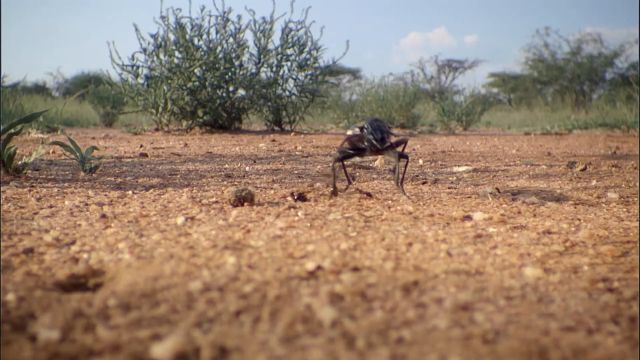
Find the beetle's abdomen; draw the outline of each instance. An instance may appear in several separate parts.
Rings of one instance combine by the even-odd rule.
[[[389,144],[392,133],[386,123],[381,120],[376,118],[368,119],[363,128],[363,133],[365,137],[365,141],[368,148],[372,150],[381,150]]]

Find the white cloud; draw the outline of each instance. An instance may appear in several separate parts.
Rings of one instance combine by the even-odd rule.
[[[466,45],[471,46],[476,44],[479,40],[479,35],[475,34],[468,34],[470,35],[466,35],[463,37],[463,41]]]
[[[416,61],[423,56],[429,56],[431,52],[449,48],[455,47],[457,43],[456,39],[451,35],[445,26],[440,26],[428,32],[423,32],[413,31],[404,36],[394,48],[394,60],[400,63],[404,63]]]
[[[490,73],[507,71],[505,72],[518,72],[521,70],[521,66],[515,61],[510,62],[483,62],[477,67],[468,72],[459,79],[459,84],[467,88],[479,88],[487,82]]]
[[[605,42],[612,46],[617,46],[625,43],[629,43],[635,40],[637,42],[628,48],[624,55],[629,60],[638,60],[640,57],[640,50],[638,47],[638,28],[617,28],[617,29],[602,27],[587,27],[582,31],[588,33],[599,33]]]
[[[631,27],[627,28],[618,28],[596,27],[586,27],[582,32],[589,33],[597,33],[601,34],[603,39],[608,43],[612,45],[618,45],[624,42],[631,41],[638,38],[638,28]]]
[[[449,32],[445,26],[440,26],[429,32],[412,32],[400,41],[401,46],[421,46],[428,45],[438,47],[450,47],[456,45],[456,40]]]
[[[599,33],[607,44],[613,46],[617,46],[625,43],[629,43],[633,41],[638,41],[639,36],[639,32],[638,28],[631,27],[627,28],[590,27],[587,27],[582,30],[583,33]],[[637,60],[640,56],[640,52],[636,42],[636,44],[629,47],[623,56],[629,59]]]

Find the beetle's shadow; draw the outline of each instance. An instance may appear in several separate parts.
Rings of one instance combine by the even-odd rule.
[[[311,180],[321,181],[320,176],[313,176],[306,165],[313,162],[327,162],[319,156],[297,155],[287,156],[283,163],[283,156],[278,154],[249,157],[243,154],[220,154],[208,153],[203,155],[172,155],[155,158],[146,158],[134,156],[120,156],[102,160],[100,169],[93,175],[83,175],[74,161],[68,159],[38,160],[34,169],[19,181],[32,186],[45,187],[87,187],[95,190],[142,191],[170,189],[185,189],[197,187],[215,188],[221,185],[232,186],[243,184],[250,184],[255,187],[268,187],[272,184],[293,183],[307,183]],[[3,186],[5,181],[3,176]]]
[[[519,200],[536,199],[547,202],[561,203],[570,200],[568,196],[560,192],[552,190],[546,189],[524,187],[501,189],[501,194],[504,196],[510,196],[512,200],[517,201]]]

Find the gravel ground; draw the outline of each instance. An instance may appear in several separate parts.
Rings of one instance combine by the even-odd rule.
[[[330,160],[342,134],[275,134],[252,132],[233,134],[176,134],[150,133],[136,136],[115,130],[70,130],[82,146],[97,145],[105,159],[95,176],[81,176],[72,162],[51,146],[25,177],[2,176],[2,359],[473,359],[637,359],[639,343],[638,318],[638,134],[588,133],[543,136],[477,133],[458,135],[411,135],[407,150],[411,158],[405,184],[406,198],[393,185],[390,165],[371,158],[351,162],[348,168],[356,184],[337,197],[330,197]],[[243,206],[231,207],[229,197],[246,186],[255,196]],[[16,141],[19,149],[32,149],[40,143],[57,137],[23,136]]]

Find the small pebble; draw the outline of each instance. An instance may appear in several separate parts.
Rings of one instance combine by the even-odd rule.
[[[474,168],[470,166],[459,166],[451,168],[451,171],[459,173],[464,172],[469,172],[474,170]]]
[[[536,279],[541,277],[544,276],[544,272],[541,268],[531,266],[527,266],[522,269],[523,274],[526,278],[531,279]]]
[[[609,200],[618,200],[620,198],[619,194],[618,194],[614,192],[607,192],[607,194],[606,195]]]
[[[317,263],[313,261],[307,261],[304,265],[305,270],[310,273],[311,273],[315,271],[320,268],[320,265]]]

